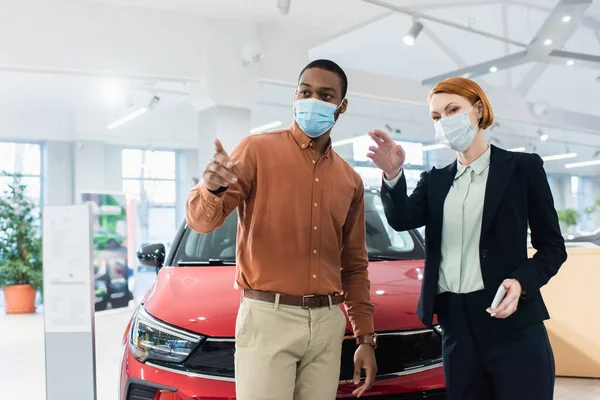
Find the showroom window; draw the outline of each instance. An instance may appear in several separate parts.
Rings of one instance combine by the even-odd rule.
[[[137,228],[136,238],[138,246],[150,243],[162,243],[168,246],[174,237],[177,228],[176,211],[176,175],[177,153],[173,151],[156,151],[132,149],[123,149],[122,154],[122,164],[123,190],[128,198],[136,200]]]
[[[28,195],[38,207],[38,213],[41,208],[43,203],[42,192],[42,158],[41,145],[34,143],[4,142],[0,142],[0,170],[12,174],[17,173],[23,175],[23,182],[27,187],[27,191]],[[2,185],[2,190],[4,190],[6,184],[10,184],[13,178],[7,177],[0,177]]]
[[[369,152],[369,147],[373,145],[370,136],[356,138],[353,143],[353,152],[355,169],[361,176],[365,185],[380,188],[382,176],[381,172],[366,156]],[[407,189],[411,194],[420,178],[421,173],[426,168],[426,154],[423,150],[423,144],[418,142],[396,141],[396,143],[401,145],[404,149],[406,153],[406,161],[404,167],[404,171],[407,182]]]

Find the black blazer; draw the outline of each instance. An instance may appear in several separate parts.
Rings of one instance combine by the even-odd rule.
[[[480,243],[480,257],[486,304],[482,304],[483,310],[489,307],[499,286],[505,278],[517,278],[526,294],[522,298],[516,312],[505,320],[498,320],[499,325],[518,327],[536,323],[550,318],[539,289],[558,271],[567,258],[566,250],[552,196],[541,158],[534,154],[508,152],[492,145],[490,166],[485,195]],[[392,190],[384,183],[382,187],[382,199],[388,222],[398,232],[425,226],[426,258],[422,288],[417,312],[420,319],[427,327],[431,327],[434,313],[441,256],[442,223],[444,203],[457,171],[457,161],[445,167],[424,172],[411,196],[407,196],[406,181],[404,175]],[[531,242],[537,253],[530,259],[527,253],[527,236],[528,224],[531,231]]]

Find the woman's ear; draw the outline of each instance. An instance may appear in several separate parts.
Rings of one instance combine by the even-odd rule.
[[[483,119],[484,113],[484,109],[483,102],[481,101],[479,101],[476,106],[476,107],[478,114],[477,113],[479,122],[480,121]]]

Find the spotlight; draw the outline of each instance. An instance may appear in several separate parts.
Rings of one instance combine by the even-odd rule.
[[[488,70],[492,73],[494,73],[498,71],[498,68],[494,66],[493,66]]]
[[[541,129],[539,130],[538,131],[538,135],[541,141],[544,142],[548,140],[549,138],[548,134],[545,134]]]
[[[548,102],[544,100],[540,100],[531,104],[531,110],[534,115],[538,117],[541,116],[546,115],[548,111],[549,107],[549,106]]]
[[[410,46],[414,45],[416,39],[422,30],[423,28],[423,24],[418,21],[414,21],[412,26],[407,34],[405,35],[403,40],[406,45]]]
[[[548,39],[544,41],[544,45],[547,46],[549,46],[554,42],[550,39]]]
[[[570,15],[565,15],[562,19],[562,21],[566,23],[571,21],[571,19],[572,19]]]
[[[567,61],[566,65],[569,66],[573,66],[574,64],[574,60],[570,60],[568,61]]]
[[[291,0],[278,0],[277,2],[277,6],[281,13],[281,14],[286,15],[289,13],[290,8],[291,4]]]
[[[534,143],[530,140],[527,145],[527,148],[530,148],[530,151],[533,153],[535,153],[537,149],[537,148]]]

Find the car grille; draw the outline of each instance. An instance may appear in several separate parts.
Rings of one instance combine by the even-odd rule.
[[[424,329],[423,330],[391,333],[380,333],[377,338],[378,347],[376,351],[376,356],[378,368],[378,379],[405,374],[438,365],[441,361],[441,336],[432,330]],[[357,346],[354,339],[344,341],[343,345],[341,373],[340,377],[342,381],[353,379],[353,357]]]
[[[378,347],[376,352],[378,367],[378,380],[416,372],[420,370],[435,367],[441,363],[441,337],[438,333],[428,329],[424,330],[389,333],[379,333],[378,338]],[[234,364],[235,342],[231,339],[221,339],[209,338],[201,343],[184,362],[179,364],[154,361],[151,363],[168,368],[219,379],[228,380],[234,380]],[[341,381],[351,380],[353,376],[353,359],[356,346],[354,338],[348,338],[343,342],[342,353],[342,366],[340,376]]]
[[[442,389],[443,390],[437,390],[417,392],[404,394],[389,395],[373,396],[363,397],[362,400],[443,400],[447,397],[445,395],[446,391]],[[342,398],[337,400],[343,400]]]

